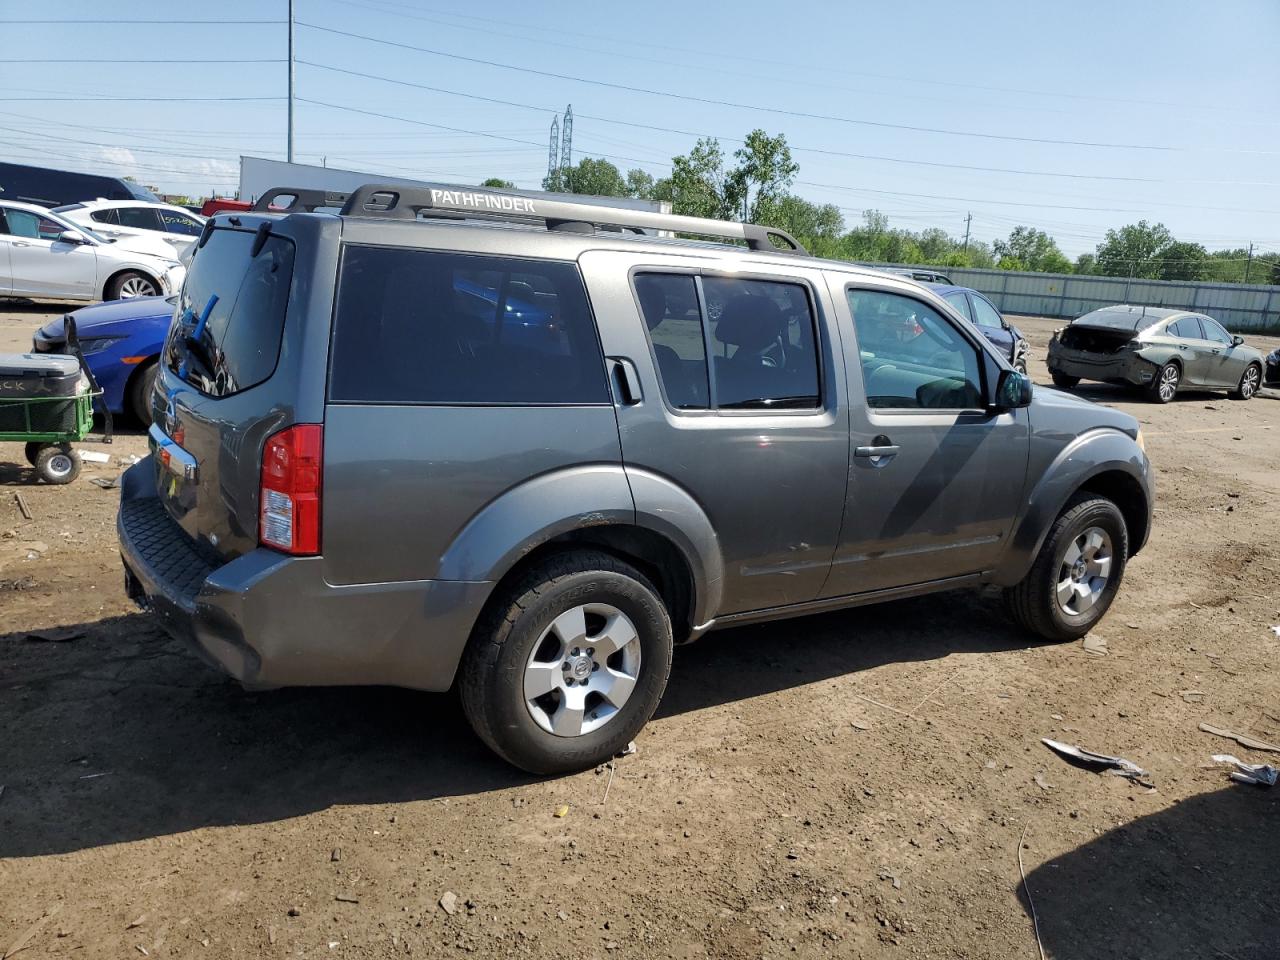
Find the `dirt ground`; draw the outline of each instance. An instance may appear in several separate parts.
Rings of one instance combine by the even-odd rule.
[[[383,689],[326,689],[247,694],[165,636],[125,600],[113,526],[117,495],[86,480],[120,473],[117,457],[145,452],[140,433],[118,437],[110,464],[61,489],[34,484],[18,447],[0,444],[0,949],[26,957],[306,957],[475,956],[687,958],[838,957],[1036,958],[1035,915],[1047,957],[1280,958],[1280,792],[1232,784],[1208,756],[1223,751],[1256,763],[1279,758],[1197,730],[1202,721],[1280,744],[1280,464],[1280,393],[1243,403],[1191,393],[1162,408],[1101,385],[1081,392],[1142,419],[1159,495],[1151,544],[1133,561],[1117,603],[1094,635],[1106,652],[1034,643],[1006,621],[995,598],[955,594],[724,632],[679,650],[666,698],[632,754],[603,769],[553,780],[524,777],[491,756],[468,731],[454,697]],[[1045,736],[1128,758],[1150,771],[1155,790],[1066,766],[1038,742]],[[0,350],[21,349],[52,310],[0,305]],[[1054,321],[1018,319],[1031,338],[1034,379],[1047,382],[1042,360]],[[13,496],[21,490],[34,516],[24,521]]]

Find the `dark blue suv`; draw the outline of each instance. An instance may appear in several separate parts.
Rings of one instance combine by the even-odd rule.
[[[924,285],[933,290],[966,319],[975,324],[988,340],[997,345],[1015,368],[1024,374],[1027,370],[1027,344],[1018,328],[1007,322],[995,307],[985,296],[974,289],[947,284],[925,283]]]

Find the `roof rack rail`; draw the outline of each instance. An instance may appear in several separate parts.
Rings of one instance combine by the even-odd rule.
[[[326,207],[341,208],[348,200],[351,195],[345,192],[328,191],[312,188],[278,187],[267,190],[251,207],[252,212],[271,212],[280,213],[313,212],[317,209]],[[276,203],[279,198],[285,198],[285,203]]]
[[[545,221],[548,230],[581,233],[594,233],[596,228],[651,229],[744,241],[751,250],[791,253],[808,256],[808,252],[795,238],[781,229],[759,225],[611,207],[484,190],[468,190],[396,185],[365,184],[351,193],[341,211],[346,216],[416,219],[421,216],[447,218],[476,218],[516,221]]]

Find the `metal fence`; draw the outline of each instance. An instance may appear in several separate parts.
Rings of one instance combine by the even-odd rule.
[[[1233,332],[1280,333],[1280,287],[1267,285],[1222,284],[1132,279],[1084,275],[1070,275],[953,267],[928,267],[946,275],[957,285],[972,287],[985,294],[1003,313],[1071,319],[1103,306],[1122,303],[1192,310],[1210,315]],[[877,269],[913,269],[913,265],[891,264],[866,264]]]

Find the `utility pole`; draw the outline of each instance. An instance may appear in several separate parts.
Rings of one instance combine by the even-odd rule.
[[[1251,264],[1254,249],[1254,245],[1251,241],[1249,248],[1244,275],[1243,283],[1248,284],[1249,280]]]
[[[972,217],[971,212],[967,213],[965,220],[966,227],[963,244],[963,249],[966,254],[970,238],[970,232]]]
[[[295,74],[294,49],[294,0],[287,0],[288,14],[288,91],[287,114],[287,161],[291,164],[294,160],[294,96]]]

